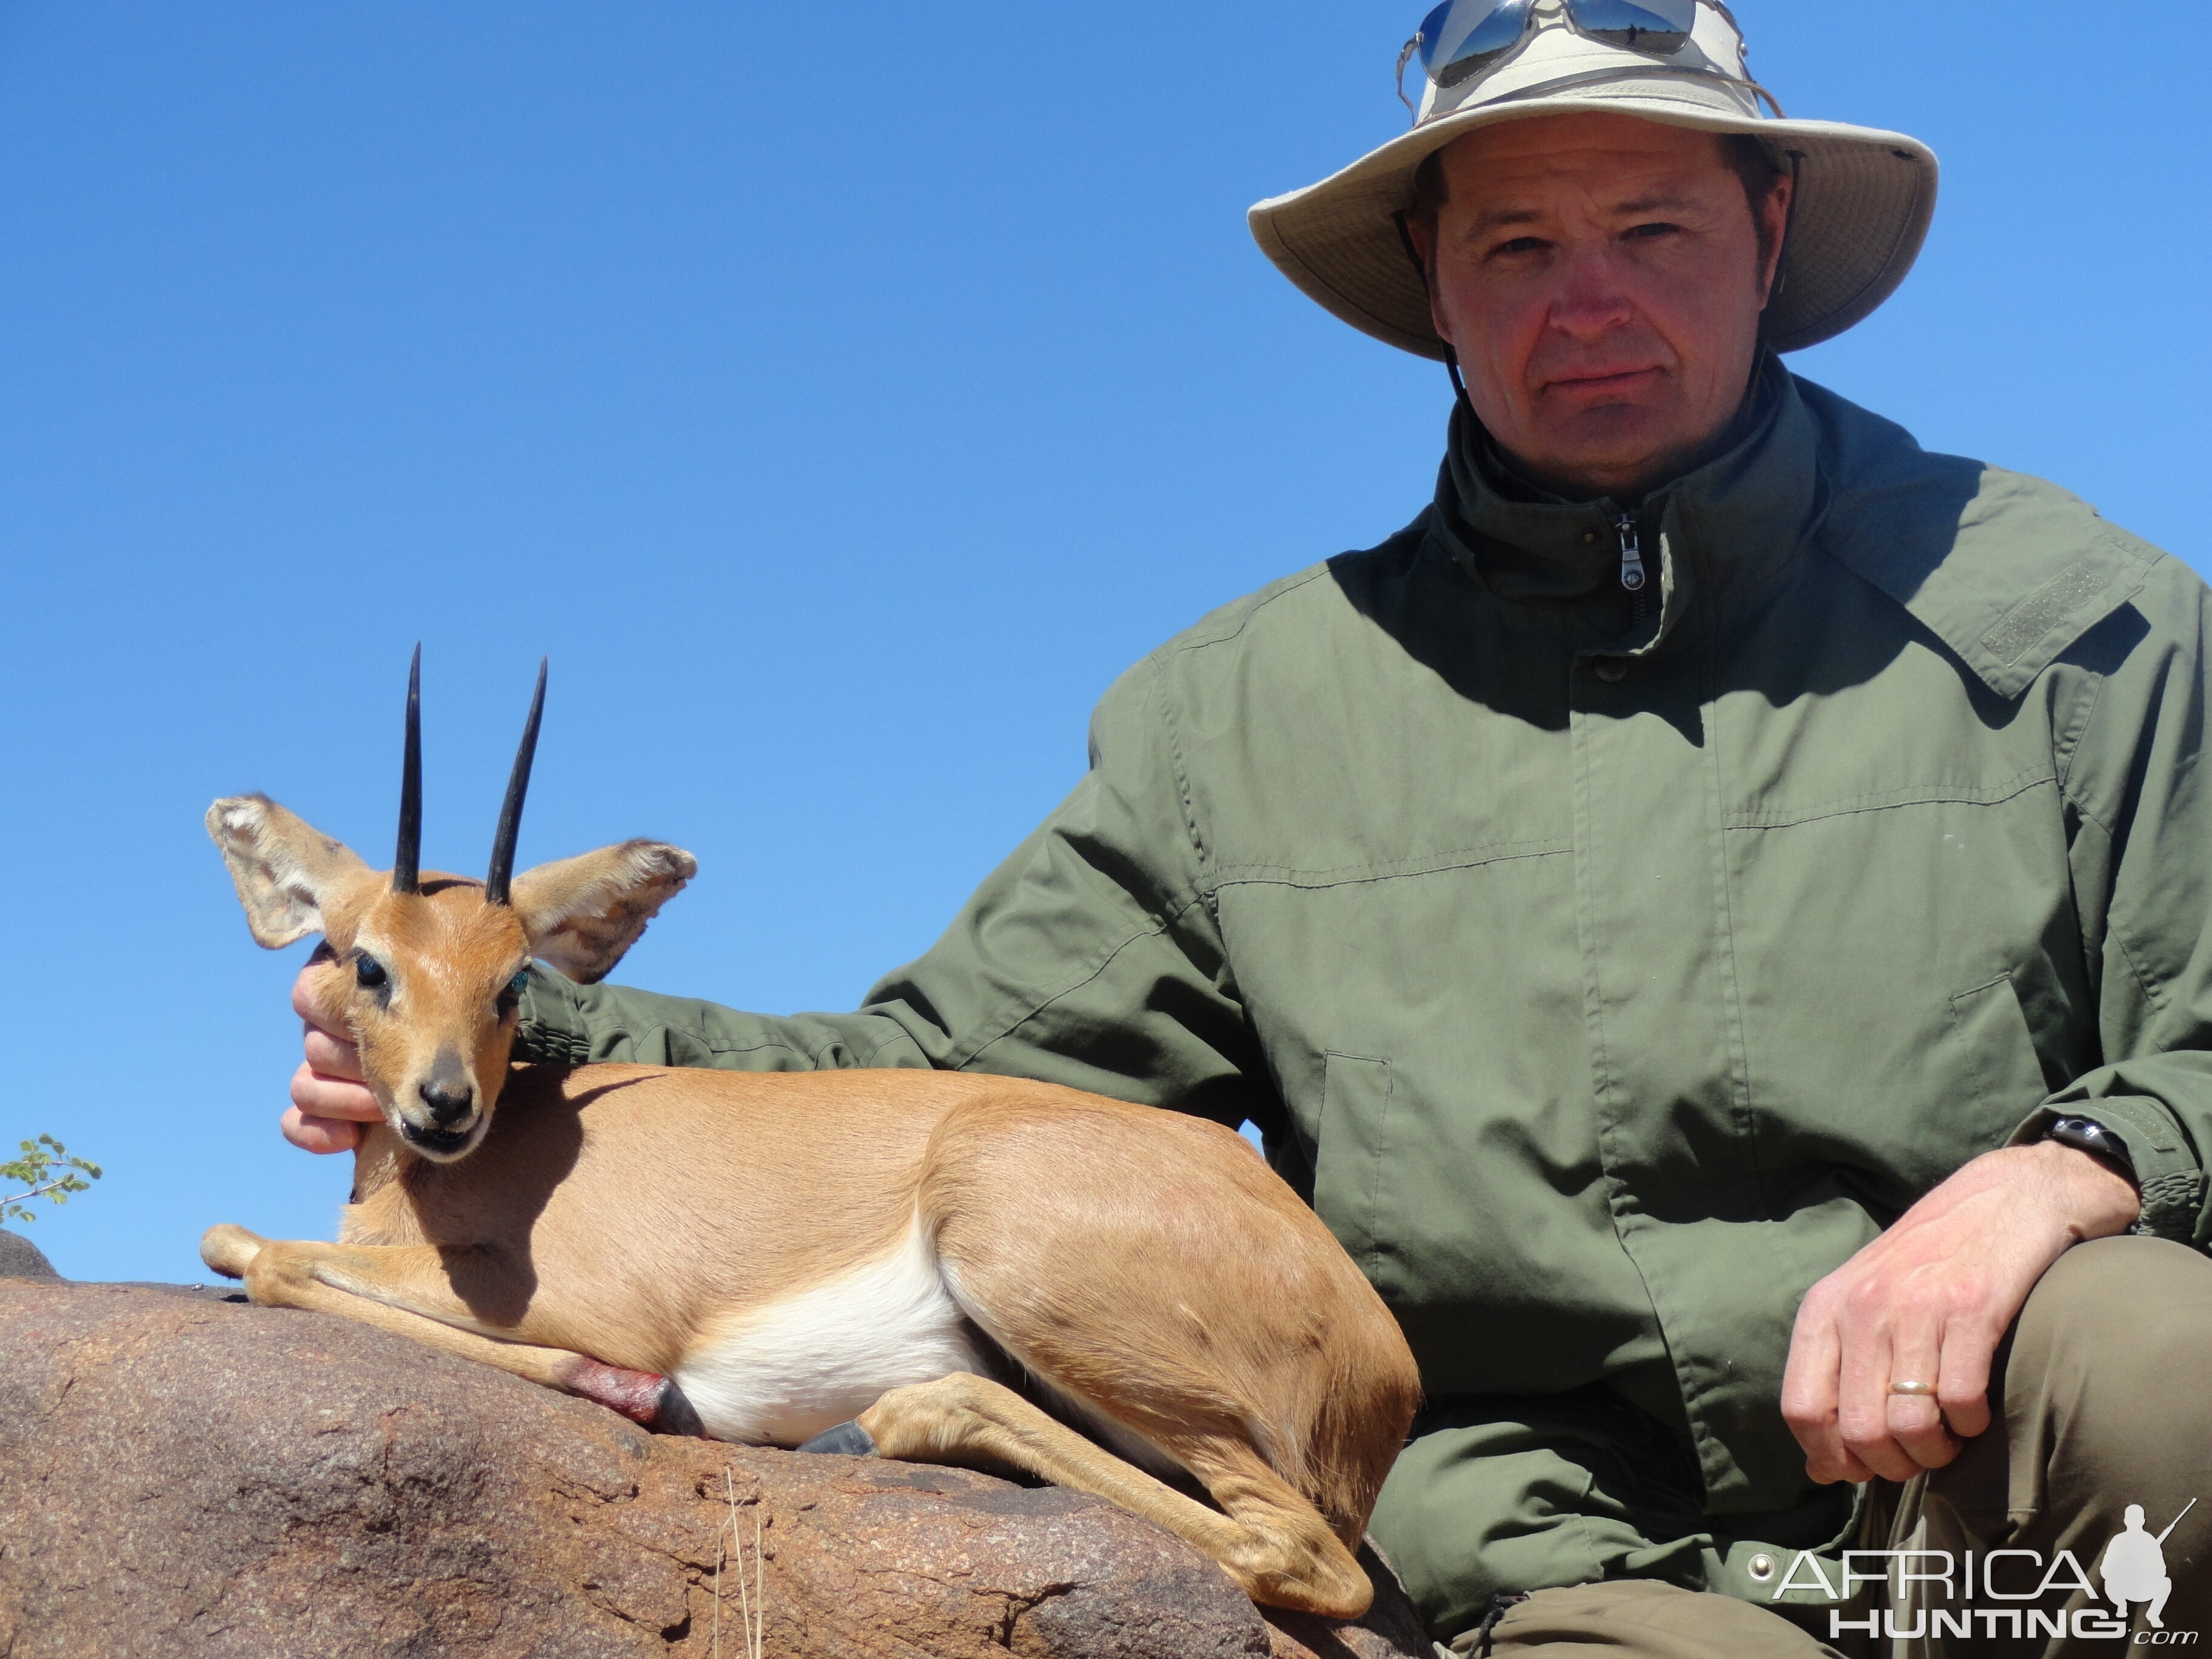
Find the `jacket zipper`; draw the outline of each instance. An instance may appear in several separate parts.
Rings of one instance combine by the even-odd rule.
[[[1641,551],[1639,526],[1635,514],[1624,510],[1614,523],[1620,550],[1620,580],[1624,590],[1633,596],[1633,614],[1636,623],[1641,624],[1646,615],[1645,591],[1648,578]]]
[[[1639,528],[1634,514],[1624,511],[1617,520],[1615,526],[1620,548],[1620,582],[1624,589],[1632,593],[1640,592],[1645,586],[1646,573],[1641,553]]]

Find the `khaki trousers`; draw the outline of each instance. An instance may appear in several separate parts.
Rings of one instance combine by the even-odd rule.
[[[2075,1659],[2212,1647],[2212,1257],[2167,1242],[2124,1237],[2081,1244],[2061,1257],[2032,1293],[1998,1357],[1999,1419],[1953,1462],[1901,1486],[1880,1482],[1869,1491],[1850,1600],[1796,1624],[1756,1604],[1656,1583],[1626,1582],[1542,1590],[1503,1613],[1489,1637],[1497,1659]],[[1480,1640],[1471,1632],[1451,1644],[1455,1654],[1480,1654]],[[2124,1620],[2110,1594],[2127,1594]]]

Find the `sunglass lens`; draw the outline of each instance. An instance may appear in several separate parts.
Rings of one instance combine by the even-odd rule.
[[[1521,40],[1533,0],[1447,0],[1425,17],[1420,29],[1419,58],[1430,79],[1439,86],[1450,86],[1468,77],[1511,49]]]
[[[1655,55],[1668,55],[1680,50],[1688,40],[1695,21],[1696,0],[1568,0],[1568,9],[1577,28],[1584,34],[1626,49]]]

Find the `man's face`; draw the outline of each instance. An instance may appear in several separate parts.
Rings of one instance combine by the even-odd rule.
[[[1764,204],[1768,257],[1742,186],[1715,136],[1622,116],[1577,113],[1501,124],[1458,140],[1442,153],[1449,198],[1438,212],[1433,241],[1418,228],[1415,238],[1431,270],[1433,320],[1457,352],[1474,410],[1498,443],[1536,478],[1574,497],[1632,496],[1695,465],[1729,422],[1746,391],[1786,216],[1790,185],[1784,180]]]

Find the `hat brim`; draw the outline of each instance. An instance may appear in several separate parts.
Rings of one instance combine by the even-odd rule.
[[[1261,248],[1292,283],[1335,316],[1378,339],[1419,355],[1441,360],[1445,346],[1434,330],[1425,287],[1404,245],[1396,216],[1408,206],[1414,173],[1427,156],[1472,131],[1504,122],[1580,112],[1629,115],[1668,125],[1758,137],[1797,165],[1797,191],[1778,290],[1769,302],[1765,336],[1777,350],[1796,350],[1835,337],[1869,314],[1898,288],[1917,257],[1934,213],[1938,182],[1937,160],[1929,147],[1905,135],[1838,123],[1729,115],[1703,103],[1668,99],[1646,85],[1619,94],[1596,86],[1565,94],[1462,110],[1419,126],[1318,184],[1254,205],[1248,220]]]

